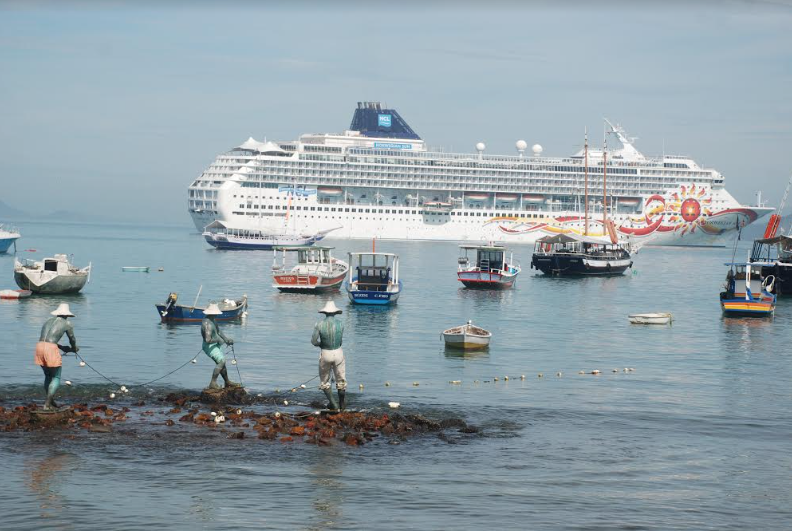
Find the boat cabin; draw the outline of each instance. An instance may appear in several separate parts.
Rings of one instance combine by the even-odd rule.
[[[396,255],[385,253],[349,253],[350,259],[350,284],[355,284],[358,290],[373,291],[389,291],[391,286],[398,284],[398,263]]]
[[[313,265],[316,266],[324,264],[331,264],[333,261],[331,252],[334,247],[306,246],[283,246],[274,248],[275,254],[275,262],[272,269],[281,269],[284,265],[287,252],[297,252],[297,264]],[[279,264],[277,260],[278,251],[282,251],[282,259]]]
[[[476,269],[482,272],[497,271],[503,271],[507,267],[506,248],[498,245],[461,245],[460,248],[463,252],[458,261],[460,270],[467,270]],[[471,266],[469,254],[475,253],[475,265]]]
[[[736,298],[746,297],[746,287],[750,289],[751,293],[754,297],[760,296],[762,292],[764,277],[762,271],[764,263],[726,263],[731,268],[727,271],[725,290],[727,298]]]
[[[579,235],[575,234],[558,234],[552,236],[548,236],[538,239],[535,246],[534,253],[539,255],[550,254],[588,255],[603,259],[617,260],[625,257],[629,251],[621,244],[615,244],[606,238]]]

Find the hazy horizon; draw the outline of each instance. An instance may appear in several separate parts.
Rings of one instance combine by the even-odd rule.
[[[778,205],[792,169],[786,155],[792,135],[792,6],[782,2],[675,3],[636,7],[626,3],[568,4],[561,8],[549,3],[475,5],[405,3],[398,9],[374,5],[297,3],[285,5],[234,4],[224,7],[170,3],[167,8],[118,2],[106,7],[95,4],[5,3],[0,3],[0,118],[0,175],[3,183],[0,201],[33,214],[63,210],[122,221],[188,223],[186,188],[218,155],[250,137],[290,141],[307,132],[340,132],[348,127],[357,101],[380,100],[395,108],[430,146],[471,153],[476,142],[485,141],[488,153],[511,154],[518,139],[543,145],[546,156],[567,156],[579,150],[585,126],[594,144],[602,144],[602,117],[623,124],[644,154],[682,153],[724,174],[727,189],[742,203],[753,203],[757,189],[772,207]]]

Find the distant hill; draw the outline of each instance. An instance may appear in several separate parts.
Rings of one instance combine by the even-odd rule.
[[[27,217],[28,213],[22,210],[13,207],[1,201],[0,202],[0,223],[4,220],[17,219]]]
[[[58,210],[47,214],[42,216],[41,215],[41,219],[67,221],[84,221],[88,220],[95,219],[95,217],[85,215],[79,212],[70,211],[66,210]]]

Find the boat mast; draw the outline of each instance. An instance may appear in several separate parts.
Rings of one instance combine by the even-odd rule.
[[[603,230],[607,232],[607,136],[604,136],[603,153]]]
[[[588,190],[588,151],[587,126],[584,131],[584,176],[585,174],[584,183],[584,235],[588,237],[588,211],[589,207]]]

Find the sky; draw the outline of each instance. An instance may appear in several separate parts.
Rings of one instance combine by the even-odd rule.
[[[395,109],[430,146],[470,153],[478,141],[486,142],[488,153],[511,154],[518,139],[543,145],[545,156],[568,156],[579,150],[586,126],[594,144],[600,144],[604,117],[623,125],[637,140],[636,147],[647,155],[683,154],[723,173],[727,188],[740,202],[753,203],[758,189],[771,206],[778,206],[792,169],[792,1],[656,2],[306,2],[270,3],[0,2],[0,201],[35,214],[64,209],[106,219],[147,223],[188,223],[187,186],[221,153],[248,139],[294,140],[306,132],[339,132],[348,128],[357,101],[382,101]]]

